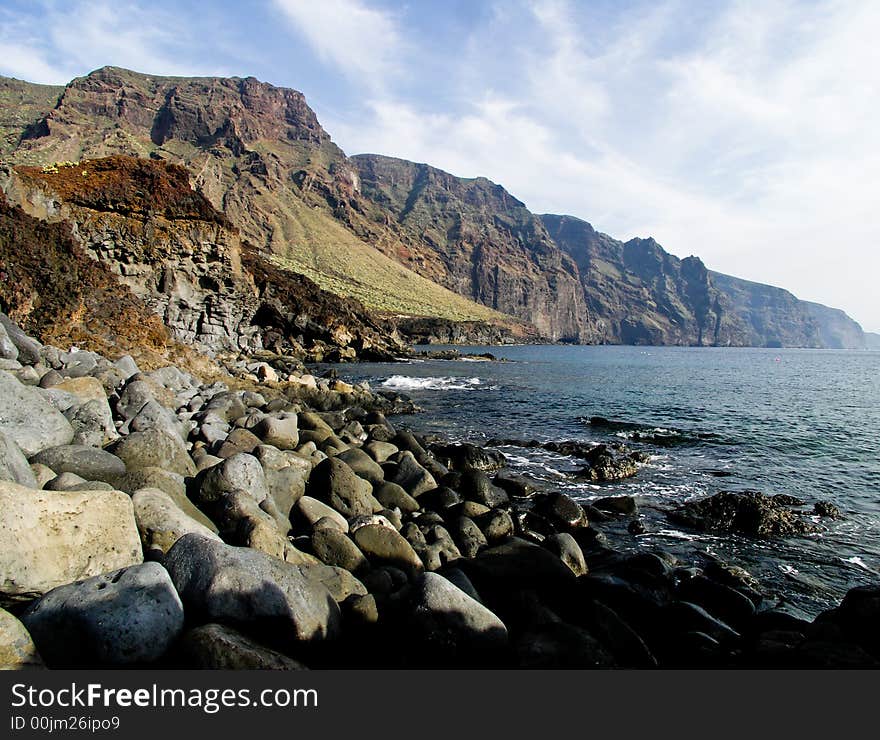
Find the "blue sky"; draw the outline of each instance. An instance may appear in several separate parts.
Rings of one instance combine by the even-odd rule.
[[[880,3],[869,0],[666,1],[544,0],[396,2],[377,0],[267,0],[252,3],[101,0],[4,2],[0,9],[0,73],[38,82],[61,83],[108,63],[155,74],[252,76],[303,91],[325,127],[347,153],[376,152],[428,162],[462,176],[484,175],[500,183],[536,212],[573,213],[618,238],[652,235],[675,255],[700,255],[710,268],[788,288],[800,297],[844,308],[868,330],[879,331],[880,227]]]

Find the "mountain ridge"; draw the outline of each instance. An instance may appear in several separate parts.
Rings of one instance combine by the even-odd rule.
[[[121,155],[172,161],[186,166],[193,186],[278,268],[304,274],[325,290],[357,299],[379,314],[496,324],[521,340],[743,346],[864,347],[865,337],[857,323],[838,310],[799,300],[784,290],[712,272],[697,257],[675,258],[650,237],[622,242],[597,231],[577,217],[532,214],[517,198],[486,178],[459,178],[430,165],[374,154],[347,156],[331,139],[300,92],[260,82],[254,78],[160,77],[106,66],[59,88],[0,79],[0,128],[6,147],[2,156],[15,165],[48,165],[60,161]],[[17,100],[19,111],[13,115],[10,100]]]

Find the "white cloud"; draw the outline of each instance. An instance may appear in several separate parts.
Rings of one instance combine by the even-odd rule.
[[[176,75],[225,74],[224,66],[213,62],[204,63],[204,50],[209,38],[202,32],[207,26],[208,16],[201,17],[202,28],[197,30],[179,16],[174,16],[156,7],[108,0],[90,0],[63,4],[48,2],[37,3],[25,13],[5,12],[0,30],[0,72],[35,82],[63,84],[73,78],[105,65],[119,66],[147,73]]]
[[[361,0],[322,0],[317,3],[312,0],[273,0],[274,4],[284,15],[290,23],[308,42],[322,60],[335,66],[346,76],[374,90],[383,88],[388,81],[399,73],[399,63],[405,44],[394,17],[389,13],[370,7]]]

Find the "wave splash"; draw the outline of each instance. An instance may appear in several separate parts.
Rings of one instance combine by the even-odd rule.
[[[403,391],[428,390],[450,390],[473,391],[485,388],[480,378],[476,377],[467,378],[455,377],[411,377],[399,375],[393,375],[380,385],[385,388]]]

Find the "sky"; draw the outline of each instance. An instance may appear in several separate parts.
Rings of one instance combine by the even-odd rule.
[[[844,309],[868,331],[880,331],[880,4],[874,0],[723,0],[700,2],[681,0],[431,0],[408,2],[377,0],[265,0],[247,3],[150,0],[5,0],[0,8],[0,74],[35,82],[61,84],[107,64],[153,74],[249,76],[302,91],[333,139],[349,154],[373,152],[429,163],[463,177],[484,176],[502,185],[536,213],[569,213],[620,239],[651,235],[675,256],[699,255],[710,269],[787,288],[801,298]]]

